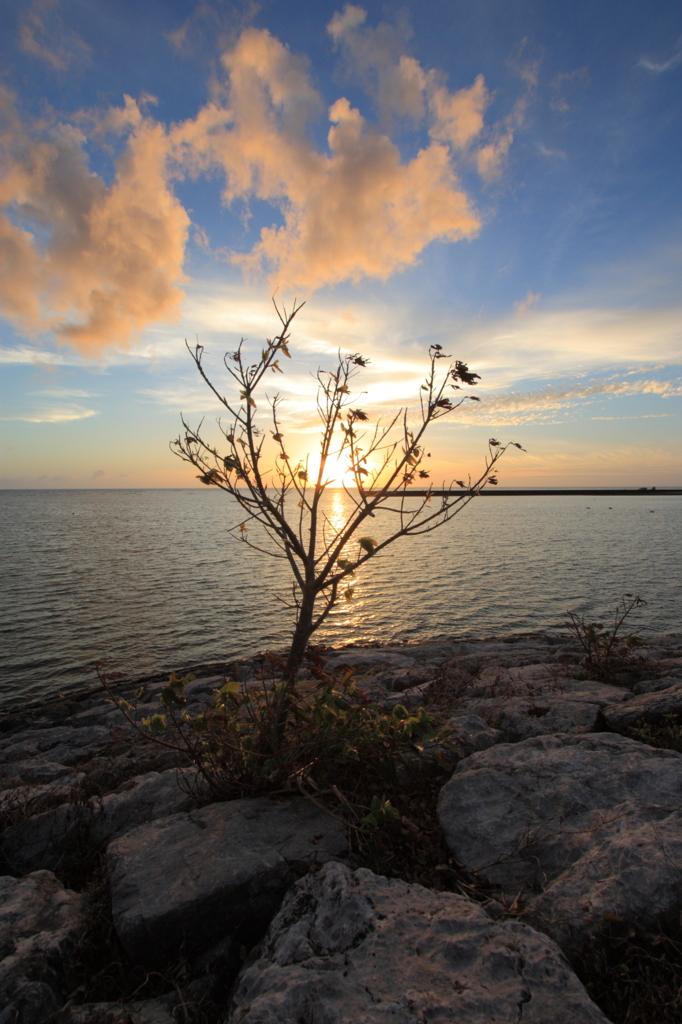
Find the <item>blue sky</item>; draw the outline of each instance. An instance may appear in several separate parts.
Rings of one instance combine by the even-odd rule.
[[[285,379],[280,378],[287,428],[300,455],[315,445],[311,371],[334,362],[336,351],[360,351],[371,360],[362,384],[364,405],[374,417],[415,401],[428,345],[436,342],[481,374],[480,403],[468,405],[433,433],[433,480],[477,473],[488,437],[519,441],[528,451],[508,456],[499,478],[502,485],[650,486],[682,483],[680,414],[682,342],[680,295],[682,8],[674,2],[462,2],[423,0],[419,4],[247,3],[6,2],[0,14],[0,360],[2,365],[2,487],[194,486],[194,473],[167,450],[183,414],[210,423],[218,411],[187,359],[183,338],[200,338],[219,377],[221,354],[244,335],[256,346],[275,329],[270,296],[304,298]]]

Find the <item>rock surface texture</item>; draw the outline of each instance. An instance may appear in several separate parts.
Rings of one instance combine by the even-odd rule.
[[[40,871],[19,879],[0,876],[0,1019],[9,1024],[43,1024],[61,1009],[62,1001],[59,997],[60,977],[65,960],[73,951],[83,929],[83,897],[65,889],[50,871]]]
[[[347,852],[346,833],[330,815],[299,798],[282,802],[263,798],[216,804],[190,813],[174,815],[135,829],[109,845],[106,856],[111,887],[114,926],[124,947],[139,963],[154,966],[185,944],[196,954],[225,936],[235,934],[239,942],[253,942],[264,930],[297,873]]]
[[[525,916],[557,940],[564,950],[575,954],[586,938],[601,926],[605,914],[649,928],[659,920],[677,918],[682,907],[682,753],[653,748],[621,736],[605,733],[584,736],[565,734],[533,738],[521,743],[499,745],[463,760],[439,796],[438,813],[450,850],[468,869],[479,871],[506,893],[514,896],[522,890],[527,901]]]
[[[618,732],[646,726],[649,738],[675,743],[673,726],[682,715],[682,636],[658,637],[615,685],[586,678],[580,646],[570,637],[539,634],[469,642],[439,640],[404,646],[326,651],[320,655],[330,672],[353,669],[358,687],[386,713],[397,705],[424,706],[450,732],[427,743],[425,755],[453,777],[442,790],[438,812],[455,862],[488,877],[477,904],[466,897],[380,877],[356,866],[340,822],[303,799],[263,799],[213,803],[187,759],[140,736],[100,691],[0,716],[0,1009],[0,1024],[167,1024],[195,1013],[208,1024],[359,1024],[423,1024],[430,1020],[477,1024],[555,1024],[605,1021],[567,964],[585,938],[599,929],[605,914],[652,929],[682,912],[682,754],[626,738]],[[87,889],[94,865],[105,864],[117,937],[103,955],[117,957],[121,991],[89,982],[66,992],[67,977],[81,978],[100,937],[93,936],[103,910],[61,883]],[[163,680],[145,682],[138,701],[134,684],[121,684],[116,696],[138,703],[138,717],[156,713]],[[187,711],[196,714],[225,677],[205,674],[186,687]],[[263,662],[252,658],[230,665],[229,676],[246,688],[263,686]],[[432,864],[435,885],[473,883],[457,866]],[[148,975],[157,980],[141,993],[137,983]]]
[[[322,871],[295,884],[270,927],[257,960],[243,971],[234,996],[229,1024],[270,1024],[287,1021],[306,1021],[312,1024],[416,1024],[431,1020],[464,1024],[523,1021],[528,1024],[606,1024],[606,1018],[590,1000],[554,942],[519,922],[495,924],[476,903],[466,898],[380,877],[363,868],[353,872],[341,864],[329,863]]]

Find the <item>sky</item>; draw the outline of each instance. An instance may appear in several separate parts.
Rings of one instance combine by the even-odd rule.
[[[291,360],[266,391],[283,395],[282,420],[294,455],[316,448],[314,372],[334,366],[338,353],[359,352],[370,361],[358,383],[358,400],[373,422],[404,405],[414,411],[432,343],[480,374],[477,397],[431,431],[432,482],[479,475],[490,437],[523,445],[506,453],[498,475],[501,486],[681,486],[682,236],[682,7],[674,0],[574,0],[431,0],[361,4],[160,0],[5,0],[0,11],[0,488],[197,487],[196,471],[169,451],[183,416],[212,433],[221,408],[196,373],[184,340],[204,345],[206,366],[220,390],[228,387],[221,357],[243,338],[256,355],[278,327],[271,297],[289,308],[295,297],[306,302],[292,326]]]

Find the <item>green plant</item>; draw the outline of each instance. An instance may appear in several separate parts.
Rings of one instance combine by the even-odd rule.
[[[653,747],[674,750],[682,753],[682,717],[678,714],[672,713],[663,716],[657,722],[650,722],[638,727],[632,726],[623,726],[618,729],[620,733]]]
[[[639,649],[646,644],[636,633],[621,633],[625,621],[634,609],[648,603],[638,596],[626,593],[617,605],[613,614],[613,622],[610,628],[599,622],[585,622],[584,616],[568,610],[569,621],[565,624],[578,641],[584,653],[581,665],[592,677],[611,682],[621,673],[641,668],[644,660]]]
[[[134,703],[114,698],[121,711],[144,737],[183,753],[193,763],[213,796],[229,798],[283,790],[300,791],[313,794],[341,787],[352,793],[361,774],[365,786],[394,784],[399,765],[409,770],[423,750],[423,743],[434,736],[432,722],[422,707],[412,713],[399,704],[386,714],[368,700],[354,683],[350,672],[336,681],[324,676],[294,690],[290,715],[283,732],[276,727],[280,690],[287,684],[278,677],[276,658],[266,658],[263,663],[261,685],[248,687],[234,681],[226,681],[199,714],[191,715],[186,708],[185,687],[195,678],[190,675],[182,678],[173,673],[160,694],[161,711],[138,720]],[[108,685],[101,665],[98,669],[104,686]]]
[[[353,577],[366,562],[398,540],[431,531],[452,519],[488,484],[497,484],[493,469],[508,446],[491,438],[483,472],[474,482],[455,481],[433,495],[430,484],[417,498],[409,490],[414,481],[427,481],[425,437],[430,426],[475,397],[450,394],[477,383],[479,377],[458,359],[440,372],[441,361],[450,359],[438,344],[430,346],[428,371],[419,392],[419,406],[412,423],[407,409],[401,409],[386,422],[368,428],[369,414],[357,407],[350,387],[370,360],[357,353],[339,357],[333,371],[317,371],[317,410],[320,421],[319,461],[314,469],[309,457],[295,461],[288,452],[280,412],[280,395],[261,397],[269,372],[282,373],[281,360],[289,357],[290,326],[302,306],[295,303],[290,313],[275,306],[282,326],[278,336],[267,341],[254,363],[247,359],[242,343],[223,359],[236,397],[227,397],[212,382],[203,366],[204,346],[187,347],[202,378],[230,416],[228,424],[218,423],[227,448],[222,452],[183,419],[183,433],[170,445],[174,453],[198,469],[200,481],[225,491],[243,509],[244,519],[231,533],[266,555],[287,561],[293,577],[292,591],[295,620],[291,645],[281,674],[285,684],[275,691],[274,729],[283,732],[296,703],[291,697],[309,641],[340,599],[353,600]],[[326,489],[334,484],[338,470],[351,476],[353,488],[345,488],[351,502],[351,513],[339,527],[328,520],[321,502]],[[251,539],[252,528],[265,535],[265,543]]]
[[[160,694],[160,710],[139,719],[134,703],[111,697],[140,734],[156,743],[183,753],[197,768],[197,795],[210,800],[285,793],[304,795],[345,822],[355,849],[370,866],[390,870],[390,864],[403,876],[441,859],[441,831],[432,821],[437,792],[453,765],[424,748],[441,739],[423,706],[412,712],[399,704],[386,712],[367,699],[349,671],[338,679],[331,679],[316,661],[312,661],[313,678],[299,685],[293,693],[291,711],[283,731],[277,728],[278,689],[284,686],[277,657],[264,658],[259,686],[226,681],[196,715],[188,712],[185,689],[194,677],[172,675]],[[103,668],[99,665],[100,679],[108,687]],[[425,791],[433,797],[425,802]]]

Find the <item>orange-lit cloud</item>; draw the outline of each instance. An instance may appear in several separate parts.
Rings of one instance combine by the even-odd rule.
[[[535,294],[529,291],[524,299],[514,303],[514,308],[518,316],[519,315],[523,315],[537,303],[541,297],[539,293]]]
[[[538,63],[525,58],[525,41],[521,47],[515,69],[526,85],[526,94],[519,99],[508,116],[486,129],[483,116],[492,99],[480,74],[472,85],[452,93],[445,85],[437,69],[424,70],[417,60],[403,53],[411,33],[401,20],[394,25],[383,22],[374,28],[365,25],[366,10],[347,3],[342,13],[336,13],[328,26],[328,32],[345,56],[349,75],[360,79],[368,93],[375,98],[384,122],[390,124],[393,117],[409,118],[417,124],[426,119],[432,139],[449,145],[455,153],[465,154],[484,180],[491,181],[499,178],[516,133],[523,123],[529,95],[537,84]]]
[[[167,185],[167,141],[163,126],[143,116],[131,101],[128,105],[129,137],[110,186],[90,171],[84,151],[85,135],[71,124],[41,124],[32,132],[21,125],[9,93],[4,90],[0,96],[3,125],[0,141],[1,164],[0,185],[0,247],[0,306],[5,315],[28,334],[53,330],[58,337],[85,351],[123,343],[150,323],[176,316],[181,295],[176,283],[182,279],[182,265],[189,218]]]
[[[433,142],[407,162],[388,136],[370,125],[343,97],[329,109],[328,153],[319,151],[305,134],[309,123],[321,109],[321,101],[310,82],[305,64],[266,31],[250,29],[243,32],[236,47],[222,58],[228,77],[224,90],[192,121],[179,126],[172,135],[178,162],[197,172],[219,164],[226,176],[225,202],[256,197],[280,207],[285,225],[264,228],[251,252],[233,258],[247,272],[268,272],[273,283],[310,291],[328,284],[369,276],[383,279],[414,262],[427,244],[436,239],[451,241],[476,235],[481,223],[459,184],[446,146]]]
[[[457,176],[457,160],[481,165],[483,177],[495,177],[514,133],[510,121],[486,131],[483,118],[490,99],[482,75],[464,89],[450,93],[436,71],[426,71],[402,49],[409,33],[404,25],[364,28],[364,10],[349,5],[329,23],[330,35],[351,54],[358,75],[384,108],[385,128],[375,127],[342,96],[328,110],[327,144],[320,147],[312,140],[311,125],[326,113],[323,101],[312,84],[306,59],[296,55],[265,30],[246,28],[222,58],[224,80],[213,82],[211,98],[194,117],[166,129],[150,112],[153,96],[95,113],[77,112],[67,124],[52,115],[28,125],[21,120],[8,91],[0,92],[0,309],[20,330],[33,335],[48,331],[85,353],[123,345],[147,326],[178,316],[190,218],[172,190],[174,179],[218,173],[224,175],[223,202],[263,200],[277,211],[280,224],[266,225],[248,253],[224,253],[248,275],[266,275],[270,283],[308,292],[343,281],[372,277],[383,280],[416,262],[429,243],[476,237],[482,223]],[[408,117],[429,129],[423,149],[405,160],[392,137],[390,117]],[[107,145],[113,135],[120,152],[111,181],[90,171],[85,145]],[[36,31],[43,6],[31,8],[30,24]],[[208,249],[210,240],[199,232],[197,239]],[[520,106],[513,117],[520,124]]]

